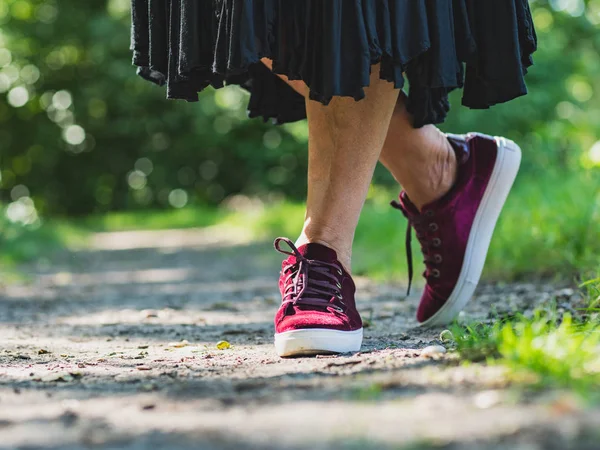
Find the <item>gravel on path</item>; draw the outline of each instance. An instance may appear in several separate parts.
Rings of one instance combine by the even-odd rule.
[[[431,449],[600,449],[600,410],[589,410],[567,394],[558,392],[524,393],[511,386],[499,367],[458,365],[455,355],[438,350],[440,329],[427,330],[417,327],[414,318],[419,292],[405,299],[403,286],[358,279],[358,306],[367,322],[363,350],[359,354],[291,359],[279,359],[274,352],[272,316],[279,301],[276,282],[280,261],[270,244],[251,242],[226,229],[210,229],[95,234],[88,248],[68,251],[24,267],[25,281],[0,286],[0,448],[97,449]],[[463,318],[490,322],[491,312],[532,311],[536,306],[557,298],[567,307],[579,301],[578,293],[568,287],[525,283],[481,286]]]

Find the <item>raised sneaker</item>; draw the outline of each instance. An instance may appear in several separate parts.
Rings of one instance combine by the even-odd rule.
[[[444,325],[454,320],[471,298],[480,279],[495,226],[518,172],[521,160],[521,149],[513,142],[504,138],[473,133],[465,136],[448,135],[449,140],[456,153],[458,162],[457,181],[451,190],[444,197],[425,206],[419,211],[404,192],[400,194],[398,202],[392,202],[392,206],[401,210],[409,222],[406,241],[409,272],[409,292],[413,277],[411,243],[411,229],[414,228],[424,256],[426,285],[417,312],[417,320],[423,325],[431,326]]]
[[[282,303],[275,317],[275,345],[278,355],[282,357],[355,352],[360,351],[363,335],[362,322],[355,305],[355,285],[351,277],[339,262],[335,251],[321,244],[311,243],[297,247],[287,238],[277,238],[274,243],[276,250],[289,256],[283,261],[279,279],[279,287],[282,298]],[[282,243],[286,244],[291,251],[280,248]]]

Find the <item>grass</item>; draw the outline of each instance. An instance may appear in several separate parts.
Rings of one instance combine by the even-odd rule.
[[[557,276],[571,279],[577,274],[595,272],[600,266],[600,186],[597,179],[598,173],[582,172],[568,175],[547,173],[541,178],[524,179],[519,181],[509,199],[499,222],[489,254],[484,275],[489,280],[508,280]],[[388,206],[396,193],[382,188],[372,187],[357,229],[354,247],[354,273],[380,279],[406,281],[405,236],[406,223],[400,212]],[[297,236],[303,221],[304,208],[302,204],[284,203],[267,207],[261,213],[240,218],[245,228],[250,229],[257,238],[269,239],[277,235]],[[418,242],[413,242],[415,258],[415,273],[419,273]],[[241,217],[229,217],[234,222]]]
[[[596,279],[581,286],[593,294],[589,297],[589,308],[579,312],[576,317],[568,313],[561,315],[555,307],[536,311],[531,319],[520,315],[510,318],[499,318],[493,325],[477,324],[460,325],[456,323],[451,327],[454,349],[463,361],[499,364],[506,367],[514,380],[532,387],[545,388],[552,387],[573,390],[595,401],[600,401],[600,397],[590,398],[600,384],[600,316],[596,309],[597,299],[593,295],[597,295],[600,284]]]
[[[589,298],[589,305],[588,312],[593,313],[600,313],[600,277],[584,282],[581,287],[585,289],[587,293],[587,297]]]
[[[13,267],[17,264],[41,258],[65,247],[79,246],[84,244],[89,234],[93,232],[137,230],[157,230],[173,228],[205,227],[223,222],[231,214],[224,210],[206,206],[172,210],[119,212],[73,219],[52,219],[39,221],[31,225],[18,225],[7,220],[0,205],[0,267]]]
[[[18,263],[32,260],[47,255],[68,245],[84,241],[86,233],[78,227],[66,221],[54,220],[27,226],[22,226],[11,223],[0,214],[0,267],[11,267]]]
[[[571,279],[577,274],[596,272],[600,266],[600,189],[597,171],[582,171],[575,173],[554,174],[546,172],[540,177],[532,176],[518,180],[499,222],[489,254],[484,277],[489,280],[508,280],[558,276]],[[267,240],[281,235],[295,237],[300,231],[304,214],[304,205],[300,203],[282,202],[240,212],[203,206],[194,206],[177,210],[120,212],[69,221],[47,221],[38,229],[15,230],[14,225],[6,232],[6,221],[0,223],[2,254],[0,261],[21,261],[34,258],[63,243],[90,232],[144,229],[188,228],[222,224],[237,227],[251,234],[254,238]],[[406,223],[400,212],[388,205],[398,192],[372,186],[357,229],[354,250],[354,272],[359,275],[367,275],[376,279],[406,281],[405,231]],[[415,258],[415,273],[420,274],[418,244],[413,242]]]
[[[148,230],[156,230],[178,228],[204,227],[213,225],[222,221],[229,215],[225,210],[207,206],[195,206],[190,208],[163,210],[156,210],[117,212],[100,215],[94,215],[72,221],[74,225],[85,230],[97,232],[102,231],[122,231],[143,229]]]
[[[490,251],[490,263],[486,274],[495,278],[526,278],[532,276],[545,276],[559,274],[566,275],[597,271],[600,266],[600,189],[598,171],[574,173],[570,175],[548,173],[535,180],[520,180],[510,198],[500,220]]]

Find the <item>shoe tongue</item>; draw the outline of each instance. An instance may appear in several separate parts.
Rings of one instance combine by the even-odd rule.
[[[337,256],[336,252],[332,249],[325,246],[321,244],[315,243],[309,243],[298,247],[298,251],[307,259],[317,260],[325,262],[333,262],[337,261]]]
[[[447,134],[447,138],[455,153],[457,162],[458,165],[462,165],[468,160],[470,156],[470,152],[469,143],[467,139],[463,136]]]

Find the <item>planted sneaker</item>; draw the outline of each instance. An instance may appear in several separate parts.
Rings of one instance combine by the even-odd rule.
[[[453,320],[470,300],[480,279],[495,226],[518,172],[521,160],[521,150],[514,142],[500,137],[495,138],[474,133],[464,136],[448,135],[449,140],[456,153],[459,166],[455,185],[444,197],[427,205],[420,212],[412,203],[404,191],[400,194],[399,202],[392,202],[392,206],[401,210],[409,222],[406,241],[409,270],[409,292],[412,276],[411,228],[415,229],[424,256],[426,285],[417,312],[417,320],[423,325],[431,326],[447,324]]]
[[[290,240],[285,238],[277,238],[274,243],[276,250],[289,256],[282,264],[279,281],[279,287],[282,297],[282,303],[275,317],[275,345],[277,353],[282,357],[308,355],[355,352],[360,350],[363,335],[362,322],[355,305],[355,285],[351,277],[339,262],[335,251],[323,245],[311,243],[296,248]],[[281,248],[283,242],[292,250],[286,251]]]

